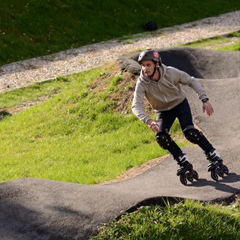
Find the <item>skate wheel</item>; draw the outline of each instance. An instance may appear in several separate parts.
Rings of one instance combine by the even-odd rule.
[[[187,180],[185,174],[181,175],[180,176],[180,181],[183,185],[187,185]]]
[[[200,179],[199,178],[199,177],[198,173],[194,170],[192,172],[192,177],[196,180]]]
[[[223,178],[224,177],[224,173],[222,171],[218,171],[217,174],[221,177]]]
[[[229,174],[229,169],[226,167],[228,166],[222,165],[222,172],[227,175]]]
[[[189,171],[187,174],[186,172],[186,177],[189,182],[193,182],[193,177],[191,173]]]
[[[212,171],[211,172],[211,176],[213,180],[217,181],[218,179],[218,175],[216,170]]]

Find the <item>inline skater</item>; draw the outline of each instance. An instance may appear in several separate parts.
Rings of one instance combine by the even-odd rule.
[[[226,166],[223,165],[223,160],[216,150],[204,135],[203,133],[194,127],[191,111],[189,104],[184,91],[182,90],[181,85],[189,85],[198,95],[203,104],[203,112],[206,112],[210,117],[214,112],[214,110],[205,91],[197,79],[192,77],[186,73],[175,68],[163,65],[158,52],[153,50],[147,50],[140,53],[138,61],[141,66],[141,72],[136,84],[132,106],[133,113],[142,121],[147,124],[156,135],[156,140],[161,148],[168,150],[180,166],[177,172],[181,182],[186,185],[188,179],[191,183],[195,177],[196,181],[199,178],[197,172],[193,170],[193,166],[192,164],[186,155],[170,136],[169,133],[171,127],[176,118],[178,118],[181,128],[186,138],[191,142],[198,145],[204,152],[209,162],[208,169],[211,173],[212,178],[217,181],[218,175],[222,177],[224,173],[228,175],[228,170]],[[155,120],[151,119],[146,113],[144,107],[144,96],[146,98],[155,112],[157,112],[157,119]]]

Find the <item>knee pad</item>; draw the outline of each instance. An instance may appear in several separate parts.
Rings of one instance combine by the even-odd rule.
[[[201,140],[203,135],[202,132],[201,132],[195,128],[193,127],[195,126],[188,126],[187,128],[183,130],[183,132],[188,141],[190,141],[192,143],[196,144],[200,143]]]
[[[169,149],[170,145],[171,147],[172,141],[172,140],[169,134],[164,132],[158,132],[156,135],[156,141],[158,142],[159,146],[163,148],[164,149]]]

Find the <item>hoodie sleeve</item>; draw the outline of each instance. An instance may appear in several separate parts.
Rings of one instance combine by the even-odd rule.
[[[177,79],[179,79],[178,82],[184,85],[188,85],[190,87],[194,89],[194,90],[197,94],[201,100],[205,98],[207,98],[207,96],[206,92],[202,86],[196,78],[190,76],[190,75],[183,71],[176,69],[175,70],[178,75]]]
[[[150,118],[145,112],[144,101],[145,91],[142,85],[141,86],[139,79],[136,84],[133,100],[132,107],[132,112],[142,121],[146,123]]]

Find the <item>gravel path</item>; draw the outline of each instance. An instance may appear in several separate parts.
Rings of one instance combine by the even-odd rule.
[[[136,34],[133,39],[124,41],[114,40],[98,43],[64,51],[54,54],[8,64],[0,67],[0,92],[4,92],[13,89],[29,85],[35,82],[44,81],[49,79],[53,79],[61,75],[67,75],[85,70],[102,65],[107,62],[116,59],[120,56],[133,50],[138,50],[150,48],[155,49],[172,47],[179,44],[183,44],[201,39],[212,37],[229,33],[240,30],[240,11],[235,11],[229,13],[223,14],[217,17],[206,18],[201,20],[168,28],[160,29],[154,32],[148,33],[146,35],[140,34]]]

